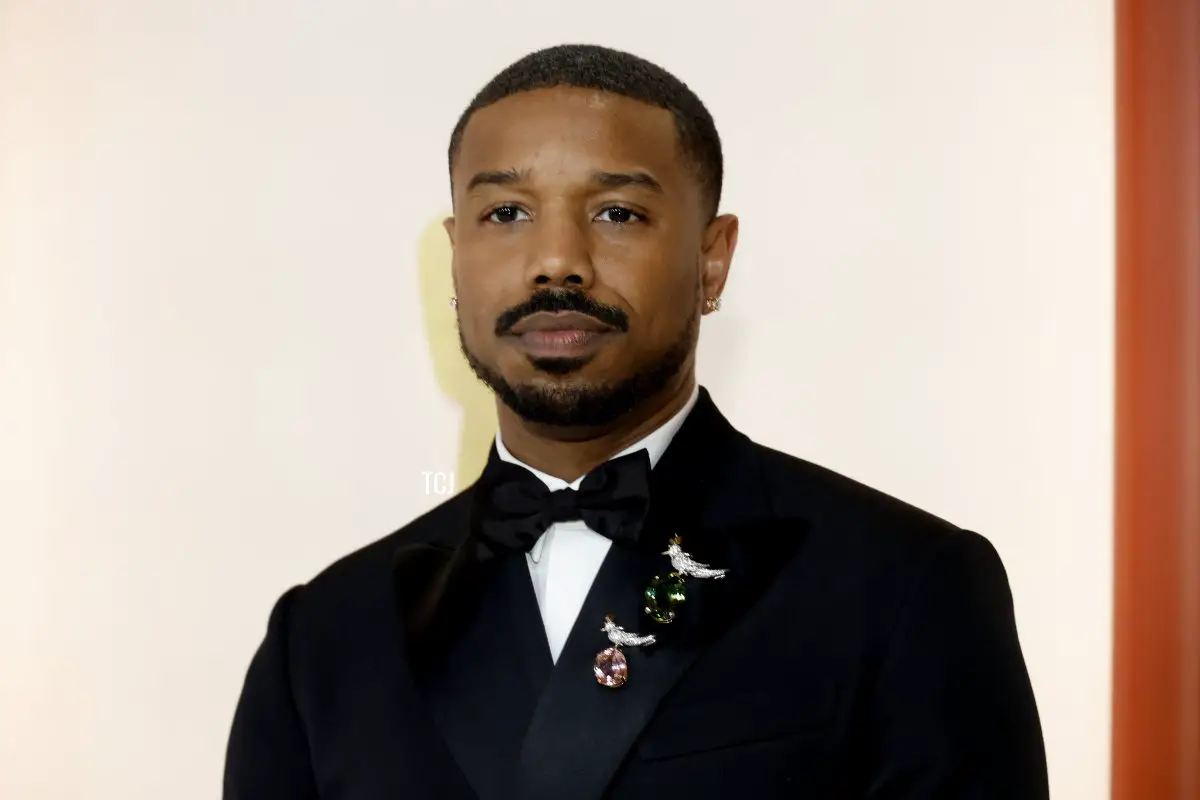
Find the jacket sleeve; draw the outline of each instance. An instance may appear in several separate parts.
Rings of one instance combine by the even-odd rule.
[[[291,691],[288,662],[288,646],[290,613],[298,590],[294,588],[281,597],[271,612],[265,637],[252,659],[236,709],[227,748],[223,785],[223,800],[315,800],[318,796],[312,772],[308,746]]]
[[[1045,800],[1049,796],[1046,760],[1039,716],[1017,633],[1008,579],[998,554],[986,538],[965,530],[951,537],[933,556],[910,597],[883,664],[872,708],[869,739],[870,767],[865,778],[868,800]]]

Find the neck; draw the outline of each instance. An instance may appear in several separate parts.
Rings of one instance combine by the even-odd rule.
[[[499,430],[505,446],[515,457],[540,472],[571,482],[584,475],[663,425],[686,405],[695,385],[694,371],[688,369],[665,389],[605,428],[595,429],[562,428],[531,423],[519,417],[501,402],[497,401]]]

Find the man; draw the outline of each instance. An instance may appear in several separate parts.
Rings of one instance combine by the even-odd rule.
[[[476,373],[498,396],[499,432],[480,481],[385,539],[354,553],[280,598],[248,674],[228,745],[225,800],[371,800],[389,798],[815,798],[1035,800],[1049,795],[1040,724],[1015,628],[1005,569],[987,540],[831,472],[752,442],[732,427],[694,377],[700,316],[717,311],[737,241],[738,219],[718,212],[723,163],[717,130],[701,102],[677,78],[632,55],[592,46],[565,46],[534,53],[501,72],[471,103],[453,134],[449,154],[454,216],[448,221],[462,350]]]

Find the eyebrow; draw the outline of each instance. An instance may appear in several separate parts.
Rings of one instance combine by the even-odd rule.
[[[646,172],[596,172],[591,175],[591,182],[602,187],[612,189],[630,187],[640,187],[656,193],[663,193],[663,189],[659,181]],[[530,171],[513,168],[508,170],[486,171],[475,174],[467,185],[468,193],[483,185],[509,186],[520,184],[529,178]]]
[[[604,172],[598,172],[592,174],[592,182],[607,188],[641,187],[656,193],[664,193],[661,185],[654,177],[644,172],[620,173]]]
[[[467,191],[470,192],[481,186],[488,185],[508,186],[521,183],[528,177],[528,171],[514,168],[509,170],[497,171],[486,171],[475,174],[467,184]]]

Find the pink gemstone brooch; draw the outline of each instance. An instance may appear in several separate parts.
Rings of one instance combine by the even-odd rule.
[[[634,647],[655,644],[656,638],[652,635],[644,636],[627,632],[615,623],[611,615],[605,617],[605,621],[602,630],[607,636],[612,646],[597,654],[594,665],[594,673],[597,681],[600,685],[610,688],[618,688],[625,684],[628,678],[628,662],[620,647],[625,646]]]

